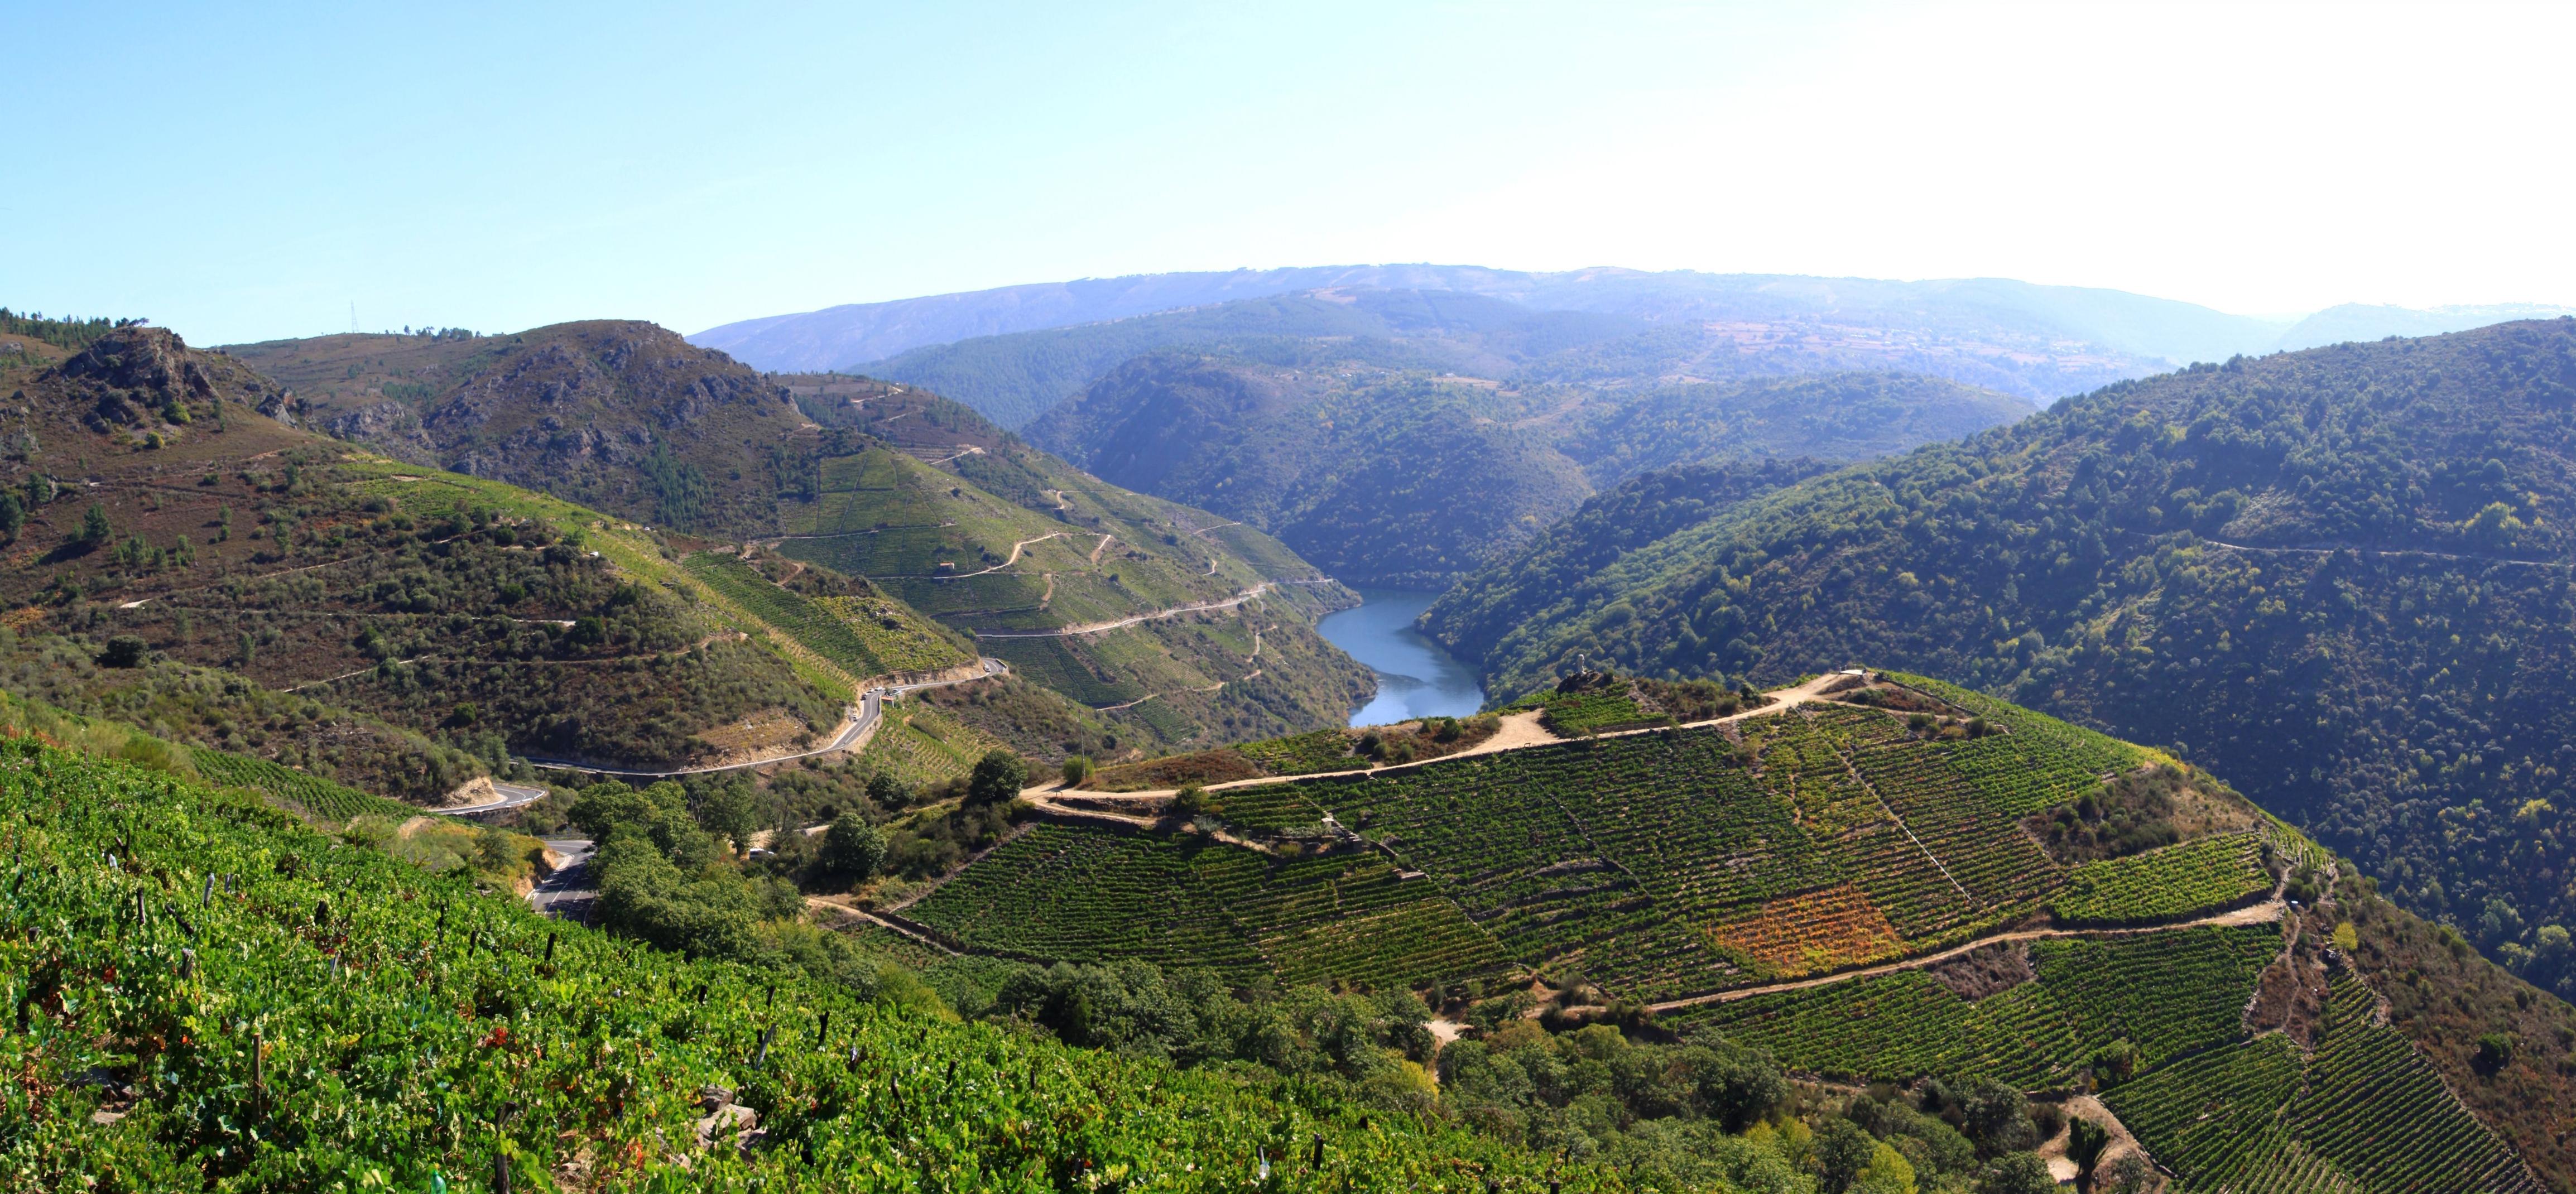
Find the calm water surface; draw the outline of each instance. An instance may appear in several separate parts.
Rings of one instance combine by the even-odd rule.
[[[1473,672],[1415,629],[1413,623],[1438,594],[1393,590],[1357,589],[1365,604],[1327,615],[1319,624],[1321,635],[1376,673],[1380,690],[1349,721],[1354,726],[1386,724],[1423,716],[1467,716],[1482,706],[1485,696]]]

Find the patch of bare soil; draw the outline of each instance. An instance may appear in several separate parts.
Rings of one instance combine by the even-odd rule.
[[[2034,980],[2035,976],[2029,962],[2027,942],[2011,941],[1982,947],[1925,968],[1926,975],[1965,1000],[1975,1001]]]
[[[812,730],[804,721],[781,706],[756,711],[737,721],[700,732],[697,738],[722,752],[721,762],[770,754],[797,747]]]

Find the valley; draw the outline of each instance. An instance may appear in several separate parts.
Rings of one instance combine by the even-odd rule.
[[[2498,682],[2490,726],[2519,713],[2560,571],[2562,326],[2547,323],[2234,362],[2110,387],[2027,417],[2011,397],[1890,373],[1611,386],[1465,374],[1377,345],[1140,354],[1030,426],[1060,457],[917,384],[841,374],[758,375],[646,325],[578,324],[507,336],[334,337],[203,353],[158,330],[112,327],[12,364],[10,607],[0,657],[13,841],[101,833],[46,785],[117,786],[193,853],[135,857],[167,871],[250,840],[351,846],[350,891],[437,889],[450,912],[484,901],[462,959],[346,929],[326,957],[376,960],[378,1001],[527,966],[564,991],[556,950],[797,996],[818,1046],[832,1006],[867,1050],[902,1050],[929,1023],[1081,1058],[1145,1057],[1204,1106],[1273,1105],[1261,1081],[1303,1081],[1307,1148],[1618,1190],[1728,1188],[1738,1163],[1812,1173],[1829,1134],[1923,1189],[1974,1191],[2030,1167],[2127,1189],[2520,1190],[2566,1189],[2576,1009],[2526,983],[2563,981],[2545,870],[2469,870],[2486,849],[2547,869],[2547,763],[2424,768],[2366,805],[2337,794],[2380,770],[2347,746],[2320,798],[2275,773],[2312,739],[2262,702],[2371,710],[2389,657],[2440,658],[2453,705]],[[763,1005],[701,1044],[668,977],[649,996],[668,1066],[716,1075],[770,1144],[738,1154],[745,1174],[853,1174],[853,1063],[761,1076],[784,1025]],[[44,1062],[120,1075],[95,1097],[135,1154],[175,1164],[174,1102],[223,1085],[217,1060],[165,1083],[130,1061],[48,1045]],[[698,1130],[644,1101],[548,1144],[516,1135],[496,1152],[580,1186],[619,1139]],[[2528,846],[2486,835],[2370,840],[2439,789],[2504,783]],[[981,1174],[1077,1146],[985,1120],[944,1164]],[[326,1111],[262,1104],[273,1130],[310,1142],[320,1115],[408,1116],[381,1084]],[[265,983],[312,1016],[314,980],[227,964],[205,983]],[[2290,626],[2339,636],[2334,668],[2267,655]],[[1486,350],[1534,329],[1457,306],[1443,328],[1485,318]],[[277,893],[207,921],[267,934]],[[2215,661],[2224,702],[2170,701]],[[639,1171],[717,1156],[704,1145],[643,1154]],[[108,965],[54,960],[65,983],[109,983]],[[77,996],[49,1018],[114,1034]],[[2415,639],[2481,625],[2475,652]],[[2467,901],[2475,934],[2430,920]],[[1412,1124],[1393,1147],[1360,1125]]]

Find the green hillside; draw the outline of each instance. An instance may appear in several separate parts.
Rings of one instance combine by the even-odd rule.
[[[2380,1191],[2545,1189],[2525,1160],[2563,1186],[2571,1170],[2547,1109],[2576,1105],[2553,1047],[2480,1059],[2455,1036],[2535,1041],[2576,1022],[2576,1009],[2533,993],[2378,898],[2340,862],[2209,775],[2167,757],[1927,678],[1888,674],[1866,683],[1827,675],[1770,708],[1724,714],[1720,722],[1495,749],[1354,775],[1221,782],[1178,810],[1163,796],[1039,795],[1030,820],[956,873],[878,913],[959,951],[1001,959],[1209,970],[1235,984],[1314,982],[1430,990],[1472,1022],[1482,994],[1540,989],[1566,1025],[1609,1019],[1685,1042],[1760,1050],[1791,1072],[1833,1082],[2003,1087],[2039,1095],[2098,1094],[2164,1168],[2198,1190],[2279,1164],[2309,1187]],[[2409,1002],[2431,971],[2465,969],[2475,1000]],[[2174,1116],[2185,1099],[2239,1099],[2225,1127]],[[2396,1015],[2374,1020],[2366,1002],[2394,992]]]
[[[16,1189],[634,1189],[1181,1189],[1314,1187],[1466,1191],[1496,1180],[1577,1190],[1633,1189],[1617,1173],[1361,1103],[1334,1083],[1248,1070],[1179,1070],[1166,1062],[1074,1049],[998,1025],[959,1024],[869,979],[846,985],[728,963],[692,962],[531,914],[520,903],[318,835],[264,807],[126,766],[12,742],[0,764],[0,824],[13,842],[0,964],[16,1014],[0,1058],[22,1080],[0,1125],[0,1174]]]
[[[520,773],[519,756],[577,759],[617,766],[694,765],[798,750],[835,726],[870,668],[826,657],[681,565],[669,540],[600,513],[498,482],[412,466],[277,421],[295,410],[283,387],[223,354],[196,352],[165,331],[131,326],[102,333],[77,354],[0,363],[0,378],[22,403],[7,413],[0,508],[0,684],[74,712],[126,722],[173,741],[251,755],[381,795],[432,804],[477,775]],[[837,588],[861,637],[910,662],[968,662],[974,653],[880,593]]]
[[[2550,988],[2576,993],[2563,927],[2576,919],[2565,875],[2560,776],[2576,765],[2566,677],[2576,674],[2569,530],[2575,503],[2576,322],[2562,320],[2241,360],[2109,388],[1960,445],[1932,447],[1728,504],[1619,555],[1578,528],[1469,582],[1430,612],[1429,630],[1509,692],[1587,655],[1639,671],[1773,678],[1868,657],[1935,672],[2140,741],[2172,744],[2363,864],[2408,908],[2455,925],[2482,949]],[[1533,587],[1521,575],[1548,568],[1555,579]]]
[[[1131,359],[1030,425],[1031,437],[1111,482],[1183,501],[1265,528],[1333,575],[1360,585],[1437,588],[1520,545],[1576,508],[1594,489],[1648,469],[1718,457],[1860,459],[1966,435],[2028,414],[2023,400],[1931,378],[1881,374],[1832,374],[1741,382],[1596,389],[1437,375],[1352,346],[1318,343],[1290,361],[1168,353]]]
[[[987,653],[1011,662],[1022,678],[983,683],[1014,689],[1013,705],[1046,707],[1047,733],[997,719],[981,728],[1039,758],[1235,740],[1336,723],[1366,690],[1367,674],[1311,633],[1315,616],[1350,599],[1277,541],[1209,514],[1110,487],[1010,438],[966,409],[917,391],[848,379],[764,376],[649,324],[595,320],[506,335],[334,336],[229,349],[297,389],[288,417],[398,458],[512,482],[648,524],[716,537],[843,574],[941,621],[962,655],[895,664],[854,648],[873,620],[797,606],[772,584],[697,562],[687,569],[738,620],[795,622],[784,638],[847,677],[950,666]],[[1096,634],[976,642],[977,634],[1045,634],[1199,606],[1224,606],[1204,616],[1160,617]],[[762,720],[757,709],[731,708],[726,721]],[[1240,627],[1209,640],[1207,620]]]
[[[1315,618],[1353,598],[1279,541],[1250,526],[1102,481],[1024,443],[960,405],[924,391],[862,379],[813,374],[781,379],[823,429],[821,450],[764,551],[863,577],[1011,665],[1015,679],[970,686],[949,709],[1034,757],[1053,760],[1075,752],[1115,757],[1266,737],[1340,723],[1369,690],[1369,674],[1314,633]]]

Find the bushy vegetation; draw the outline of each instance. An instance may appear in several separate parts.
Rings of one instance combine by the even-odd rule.
[[[431,803],[478,775],[500,769],[497,763],[370,715],[306,695],[280,693],[221,670],[185,664],[165,654],[147,652],[133,667],[106,667],[94,640],[42,634],[15,635],[0,627],[0,688],[77,714],[126,722],[170,742],[223,750],[297,768],[317,779],[415,803]]]

